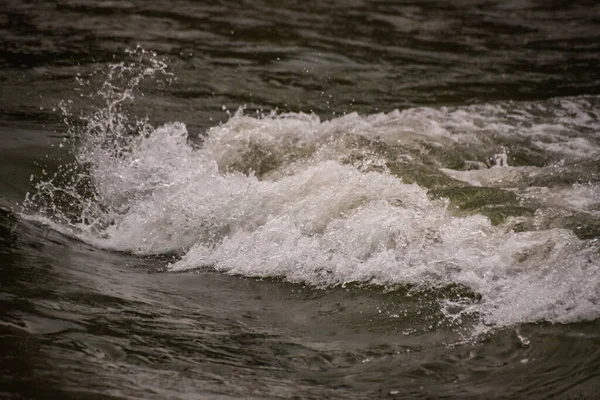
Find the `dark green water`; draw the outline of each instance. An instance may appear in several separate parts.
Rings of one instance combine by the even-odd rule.
[[[5,1],[0,9],[0,388],[1,398],[355,399],[376,398],[429,399],[593,399],[600,388],[600,8],[594,1],[452,1],[239,2],[149,1],[111,2],[79,0]]]

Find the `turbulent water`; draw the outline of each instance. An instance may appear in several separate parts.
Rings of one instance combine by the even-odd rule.
[[[0,396],[10,398],[474,398],[594,398],[600,384],[600,9],[594,2],[489,1],[413,2],[347,1],[339,4],[282,2],[172,2],[8,1],[0,12],[0,255]]]

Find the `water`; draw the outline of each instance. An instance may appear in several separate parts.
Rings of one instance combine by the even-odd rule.
[[[600,163],[600,7],[593,2],[529,1],[392,2],[350,1],[335,5],[288,2],[171,2],[7,1],[0,12],[0,153],[0,334],[0,396],[8,398],[425,398],[593,398],[600,385]]]

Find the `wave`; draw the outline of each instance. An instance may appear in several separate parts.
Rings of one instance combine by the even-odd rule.
[[[600,148],[598,97],[556,99],[540,102],[491,104],[449,108],[420,108],[363,116],[354,114],[323,121],[315,115],[295,113],[248,116],[241,109],[225,123],[209,129],[199,142],[191,143],[185,124],[176,121],[154,129],[147,121],[129,120],[120,107],[128,100],[139,80],[122,92],[103,89],[107,106],[89,117],[83,127],[78,127],[74,163],[64,165],[53,177],[42,177],[27,201],[27,212],[53,220],[79,238],[98,247],[143,255],[175,253],[181,258],[167,267],[174,272],[208,267],[221,272],[252,277],[279,277],[321,288],[355,282],[391,287],[408,284],[422,290],[458,284],[477,294],[477,298],[444,305],[449,315],[477,315],[483,325],[500,326],[542,321],[566,323],[600,317],[600,258],[597,239],[598,200],[589,194],[597,192],[597,159]],[[114,66],[115,76],[130,72],[124,64]],[[155,64],[144,77],[164,70],[164,64]]]

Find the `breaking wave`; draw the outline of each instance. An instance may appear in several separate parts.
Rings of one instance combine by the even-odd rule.
[[[167,267],[173,272],[204,268],[251,277],[279,277],[321,288],[354,283],[388,286],[408,285],[419,291],[458,285],[475,294],[460,301],[441,299],[449,318],[475,314],[483,326],[502,326],[541,321],[566,323],[600,317],[600,257],[598,248],[600,201],[598,196],[600,136],[599,97],[571,98],[525,103],[504,103],[448,108],[418,108],[363,116],[351,114],[329,120],[302,113],[245,115],[242,108],[226,122],[204,132],[201,141],[191,142],[184,123],[176,122],[154,127],[145,119],[137,120],[125,112],[142,80],[165,78],[168,67],[155,56],[137,48],[134,63],[113,64],[97,97],[105,104],[80,123],[71,125],[74,161],[62,165],[59,170],[34,179],[36,187],[25,201],[24,213],[101,248],[144,255],[175,254],[178,259]]]

